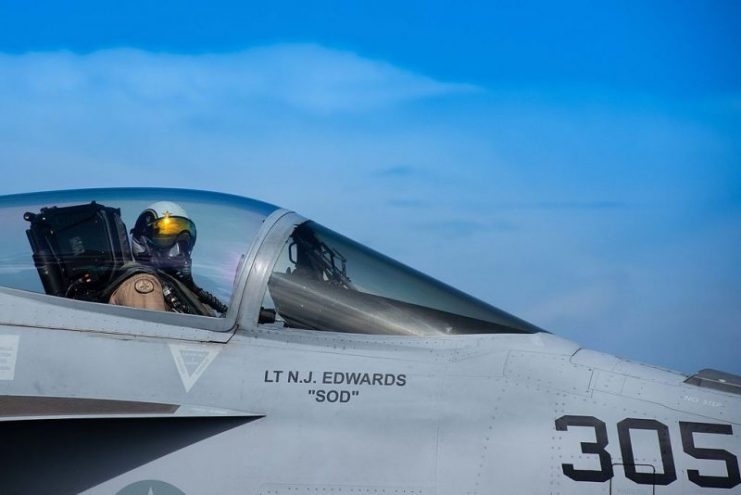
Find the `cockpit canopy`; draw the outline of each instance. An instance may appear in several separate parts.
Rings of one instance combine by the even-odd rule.
[[[134,274],[146,273],[151,281],[161,280],[167,311],[193,314],[167,299],[170,288],[178,295],[177,276],[170,285],[168,275],[149,259],[138,255],[136,235],[130,237],[137,220],[152,205],[170,205],[152,225],[160,229],[167,223],[167,247],[174,243],[180,233],[168,231],[181,225],[192,246],[188,269],[193,282],[191,296],[219,311],[194,314],[211,317],[232,315],[224,324],[233,325],[241,301],[254,301],[242,306],[259,308],[259,314],[240,316],[239,320],[278,328],[393,335],[425,336],[494,333],[534,333],[542,330],[315,223],[266,203],[224,194],[172,189],[91,189],[0,197],[0,286],[95,303],[115,303],[110,293]],[[272,268],[257,286],[248,282],[254,271],[243,264]],[[152,312],[143,310],[137,313],[146,320]],[[246,287],[259,287],[244,294]]]
[[[531,333],[542,331],[534,326],[404,265],[311,221],[307,221],[297,226],[287,241],[274,267],[263,304],[263,311],[268,308],[283,325],[290,327],[376,334],[427,336],[465,334],[500,333]]]

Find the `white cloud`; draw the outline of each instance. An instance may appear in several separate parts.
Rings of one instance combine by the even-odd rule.
[[[417,99],[438,96],[472,90],[470,85],[445,83],[407,71],[384,62],[364,58],[355,54],[308,44],[285,44],[255,48],[235,53],[191,55],[156,53],[126,49],[102,50],[87,54],[75,54],[66,52],[33,53],[18,55],[0,55],[0,97],[36,98],[56,101],[82,98],[91,103],[123,103],[160,106],[177,102],[182,105],[212,105],[224,102],[241,104],[265,101],[284,104],[307,111],[324,113],[361,111]]]

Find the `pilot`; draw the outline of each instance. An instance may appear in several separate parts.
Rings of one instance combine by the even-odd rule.
[[[207,316],[221,316],[229,309],[214,296],[196,285],[191,272],[192,264],[191,253],[195,244],[197,235],[196,226],[184,209],[175,202],[161,201],[151,205],[140,214],[131,232],[133,257],[146,270],[129,278],[120,285],[112,295],[109,303],[148,309],[156,309]]]

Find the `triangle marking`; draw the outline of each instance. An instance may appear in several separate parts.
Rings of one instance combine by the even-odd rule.
[[[182,382],[185,389],[186,393],[192,388],[221,350],[220,347],[213,346],[206,344],[196,345],[174,344],[169,344],[170,350]]]

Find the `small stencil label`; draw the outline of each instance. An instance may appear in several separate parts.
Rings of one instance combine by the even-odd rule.
[[[20,337],[17,335],[0,335],[0,380],[14,380],[17,354]]]

